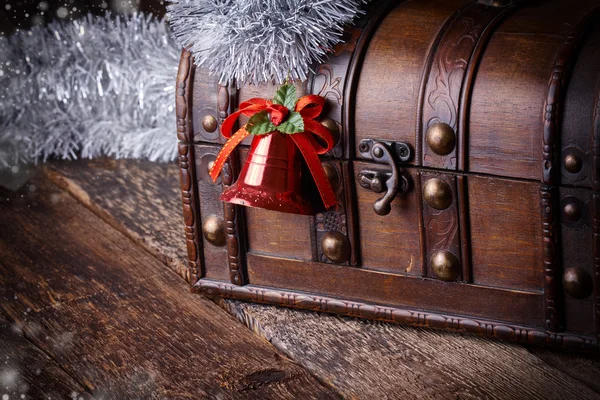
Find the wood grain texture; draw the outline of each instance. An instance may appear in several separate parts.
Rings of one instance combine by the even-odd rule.
[[[305,215],[287,214],[256,208],[247,208],[246,211],[248,238],[248,250],[263,254],[276,254],[285,257],[304,260],[312,260],[313,256],[312,251],[311,228],[310,217]]]
[[[523,35],[516,34],[497,34],[490,41],[480,65],[473,87],[469,117],[469,130],[468,163],[470,171],[505,176],[541,180],[542,139],[541,134],[543,130],[542,106],[547,93],[549,72],[554,62],[556,48],[561,44],[561,39],[547,36]],[[507,65],[513,72],[511,79],[507,79]]]
[[[348,318],[343,318],[322,314],[242,303],[228,303],[235,315],[269,340],[291,358],[298,360],[336,387],[345,397],[363,399],[383,398],[392,399],[545,399],[598,399],[600,393],[581,381],[596,381],[600,365],[597,361],[556,353],[558,368],[551,367],[522,347],[480,338]]]
[[[600,364],[580,356],[544,351],[557,358],[551,369],[523,347],[482,338],[347,318],[221,299],[219,303],[278,348],[337,388],[344,396],[358,398],[457,398],[491,398],[514,399],[556,398],[573,399],[600,396],[578,381],[595,382],[600,374]],[[80,187],[86,187],[90,193],[89,198],[115,217],[122,215],[120,208],[127,207],[121,202],[108,202],[102,191],[127,184],[115,176],[110,170],[94,169],[97,178],[81,182],[74,172],[89,169],[88,162],[63,165],[64,173],[74,178]],[[181,216],[178,207],[168,209],[161,228],[180,230]],[[145,218],[139,218],[137,226],[130,227],[150,239],[157,233]],[[157,193],[152,197],[158,199],[167,196],[178,197],[178,188],[174,187],[170,195],[164,188],[148,186]],[[165,253],[173,251],[176,243],[155,235],[156,240],[164,240],[161,244]],[[147,164],[149,170],[155,169],[158,176],[164,166]],[[177,169],[171,168],[171,180],[177,180]],[[164,179],[158,184],[165,186],[169,179]],[[128,201],[136,203],[135,197],[129,197]],[[531,348],[531,352],[537,353],[541,349]],[[148,196],[143,192],[139,192],[140,197]],[[163,202],[156,201],[155,208]],[[186,253],[181,246],[179,252]]]
[[[468,181],[473,282],[477,284],[541,291],[544,282],[541,251],[542,233],[542,225],[539,209],[539,184],[534,183],[481,177],[469,176]]]
[[[554,352],[548,349],[537,347],[530,347],[529,352],[545,362],[549,365],[583,384],[600,394],[600,383],[598,380],[598,372],[600,368],[600,360],[596,357],[579,356],[562,352]]]
[[[102,159],[93,161],[77,162],[55,162],[44,169],[45,176],[66,191],[110,225],[135,241],[141,244],[152,254],[182,277],[186,278],[187,262],[187,252],[183,226],[173,224],[172,215],[177,215],[181,220],[181,212],[177,211],[181,202],[180,197],[172,195],[179,192],[178,174],[180,169],[175,164],[155,164],[144,162]]]
[[[137,398],[152,399],[175,398],[336,398],[336,394],[324,387],[303,369],[278,353],[268,344],[245,329],[213,303],[189,293],[187,285],[142,248],[106,224],[64,192],[48,184],[36,182],[36,191],[27,190],[12,197],[4,194],[0,210],[3,228],[0,234],[0,295],[4,299],[1,310],[18,324],[29,339],[53,358],[94,396],[105,398]]]
[[[10,322],[0,313],[0,347],[1,351],[0,378],[0,395],[6,395],[10,399],[21,399],[25,398],[34,399],[65,399],[69,398],[94,400],[92,396],[85,391],[84,387],[62,370],[59,364],[25,338],[19,325]]]

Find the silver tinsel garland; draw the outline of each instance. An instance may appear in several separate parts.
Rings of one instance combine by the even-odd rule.
[[[314,62],[321,62],[326,54],[340,41],[344,26],[350,23],[361,11],[362,0],[171,0],[168,10],[170,22],[175,36],[180,46],[188,48],[194,56],[197,65],[206,67],[211,72],[218,75],[222,84],[234,80],[240,85],[247,82],[258,84],[274,81],[281,83],[287,78],[304,81]]]
[[[0,167],[57,157],[65,159],[88,158],[105,155],[121,158],[145,158],[155,161],[169,161],[176,157],[175,117],[174,113],[175,81],[180,49],[173,41],[164,22],[141,14],[135,14],[128,17],[91,17],[63,24],[55,23],[46,28],[38,27],[6,37],[0,37]]]

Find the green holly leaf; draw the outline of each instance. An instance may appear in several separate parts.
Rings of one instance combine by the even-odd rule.
[[[251,117],[246,125],[246,130],[250,133],[256,135],[262,135],[270,133],[276,130],[277,127],[271,122],[267,111],[262,111],[255,114]]]
[[[297,101],[297,95],[295,86],[291,84],[287,83],[279,88],[275,94],[273,99],[273,103],[276,104],[282,105],[289,109],[290,111],[294,111]]]
[[[290,112],[290,113],[286,121],[275,127],[277,130],[283,133],[292,134],[304,132],[304,122],[300,113],[296,112]]]

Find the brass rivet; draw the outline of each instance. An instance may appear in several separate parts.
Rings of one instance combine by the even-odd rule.
[[[574,222],[578,221],[581,217],[581,209],[577,203],[569,203],[564,206],[563,211],[564,218],[572,222]]]
[[[202,230],[204,238],[210,243],[215,246],[220,247],[225,246],[226,242],[226,225],[223,219],[215,215],[211,215],[205,219],[202,226]]]
[[[326,118],[321,121],[321,124],[327,128],[332,134],[334,138],[334,143],[338,143],[340,136],[340,132],[338,126],[336,122],[329,118]]]
[[[335,167],[328,163],[324,163],[323,166],[326,175],[329,180],[334,191],[337,191],[340,185],[340,178],[338,173]]]
[[[566,292],[571,296],[578,299],[587,298],[591,294],[593,287],[591,276],[587,271],[580,267],[573,267],[565,269],[563,276],[563,285]]]
[[[208,161],[207,168],[207,172],[208,170],[209,174],[212,169],[215,163],[215,161],[210,161],[209,163]]]
[[[209,133],[213,132],[217,129],[218,125],[217,121],[215,117],[211,115],[208,115],[203,117],[202,122],[202,126],[205,131]]]
[[[433,178],[426,181],[423,188],[423,198],[428,205],[433,208],[439,210],[447,209],[452,204],[453,196],[452,191],[449,185],[441,179]]]
[[[334,231],[325,233],[322,238],[321,243],[323,254],[331,261],[338,264],[347,262],[350,257],[350,245],[346,236],[339,232]]]
[[[442,123],[435,123],[428,128],[426,135],[426,142],[433,152],[439,155],[448,155],[454,150],[456,143],[456,139],[454,131],[448,124]]]
[[[570,153],[565,156],[564,161],[564,165],[566,170],[570,173],[575,174],[581,171],[583,165],[581,160],[577,155]]]
[[[458,277],[460,273],[460,264],[458,260],[451,252],[444,250],[438,250],[432,254],[430,264],[433,271],[438,278],[445,281],[455,281]]]

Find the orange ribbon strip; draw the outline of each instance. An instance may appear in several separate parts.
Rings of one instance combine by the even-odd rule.
[[[304,123],[304,132],[289,135],[303,156],[312,175],[326,208],[330,208],[337,204],[336,196],[327,177],[318,155],[324,154],[331,150],[335,144],[333,136],[330,131],[314,119],[321,114],[325,102],[324,98],[314,95],[303,96],[298,101],[294,110],[302,116]],[[229,139],[220,151],[210,172],[211,178],[216,181],[226,161],[233,151],[250,133],[243,127],[232,136],[232,131],[235,124],[240,115],[251,116],[264,110],[275,111],[277,121],[272,122],[282,123],[281,119],[286,116],[289,111],[285,107],[273,104],[268,100],[257,98],[253,98],[240,104],[240,110],[230,115],[222,124],[221,131],[224,137]],[[325,147],[315,139],[315,135],[322,139],[326,143]]]

